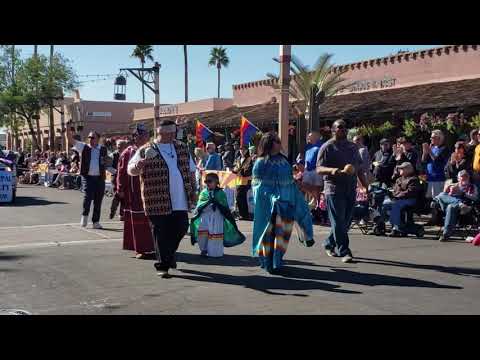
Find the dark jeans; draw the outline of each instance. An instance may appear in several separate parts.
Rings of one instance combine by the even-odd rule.
[[[75,188],[81,189],[82,187],[82,177],[78,175],[74,175],[72,181]]]
[[[182,239],[188,231],[189,224],[187,211],[173,211],[170,215],[154,216],[148,216],[151,223],[157,261],[154,265],[157,270],[168,270],[175,262],[175,254]]]
[[[242,218],[248,218],[250,217],[248,209],[247,193],[251,187],[250,185],[241,185],[237,187],[236,201],[239,212],[239,213]]]
[[[104,196],[105,188],[105,181],[99,176],[82,176],[82,183],[84,190],[83,212],[82,215],[84,216],[88,216],[90,211],[91,202],[94,201],[94,206],[92,220],[93,223],[100,221],[101,207],[102,201]]]
[[[326,197],[327,207],[329,218],[331,225],[331,232],[324,242],[324,247],[329,250],[334,251],[340,256],[352,255],[349,245],[349,241],[348,232],[351,225],[356,196],[355,189],[351,191],[345,192],[341,192],[334,194],[327,194]]]

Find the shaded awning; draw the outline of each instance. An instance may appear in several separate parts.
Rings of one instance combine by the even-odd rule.
[[[324,121],[332,121],[339,118],[343,118],[354,123],[383,119],[383,121],[390,120],[395,116],[402,114],[410,113],[412,116],[426,112],[449,112],[461,109],[467,112],[480,112],[480,78],[474,79],[435,83],[385,90],[373,91],[328,97],[321,106],[320,113],[320,119]],[[189,126],[193,127],[197,118],[213,130],[221,132],[226,128],[238,128],[240,124],[240,118],[243,113],[253,124],[263,129],[270,128],[278,123],[279,103],[240,107],[233,106],[224,110],[193,114],[184,116],[191,122]],[[291,121],[295,121],[298,115],[297,107],[302,105],[301,101],[290,103],[289,113]],[[160,118],[175,121],[176,116]],[[153,120],[145,121],[148,126],[152,126]]]

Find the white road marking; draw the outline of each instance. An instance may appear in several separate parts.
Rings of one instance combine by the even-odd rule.
[[[101,243],[118,242],[124,239],[121,238],[107,238],[109,239],[87,240],[83,240],[52,242],[37,242],[20,244],[10,245],[6,245],[0,246],[0,249],[12,249],[25,248],[48,247],[54,246],[73,245],[90,244]]]
[[[49,227],[70,226],[76,226],[80,227],[79,221],[75,223],[71,223],[53,224],[47,224],[33,225],[17,226],[1,227],[0,225],[0,230],[15,229],[23,229],[36,228]],[[102,224],[119,224],[122,222],[118,221],[114,221],[116,222],[102,222]]]
[[[104,238],[104,239],[108,239],[109,237],[99,232],[95,231],[92,230],[84,227],[79,227],[80,230],[97,235]]]

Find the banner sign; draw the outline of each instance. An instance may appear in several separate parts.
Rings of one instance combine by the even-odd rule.
[[[251,178],[243,178],[231,172],[227,171],[211,171],[207,170],[202,172],[202,179],[201,183],[203,187],[205,179],[206,174],[211,173],[215,173],[218,175],[220,182],[220,186],[226,194],[229,207],[233,210],[235,210],[236,203],[235,199],[236,195],[236,187],[240,185],[246,185]],[[253,214],[254,205],[253,196],[252,190],[250,189],[247,194],[247,200],[249,212],[251,214]]]
[[[211,173],[215,173],[218,175],[220,182],[219,186],[223,189],[226,194],[229,207],[233,210],[235,209],[235,200],[237,181],[238,176],[232,172],[224,171],[212,171],[206,170],[202,172],[202,180],[201,182],[203,187],[205,179],[206,174]]]
[[[0,170],[0,202],[10,202],[12,201],[13,193],[13,187],[15,179],[10,171]]]

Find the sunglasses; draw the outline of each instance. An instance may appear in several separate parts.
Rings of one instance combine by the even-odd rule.
[[[336,127],[337,130],[342,130],[346,128],[344,125],[339,125],[337,126]]]

